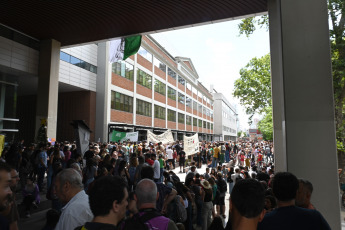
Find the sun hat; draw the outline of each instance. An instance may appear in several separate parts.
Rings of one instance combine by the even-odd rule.
[[[203,180],[200,182],[204,189],[211,189],[212,188],[208,181],[207,180]]]

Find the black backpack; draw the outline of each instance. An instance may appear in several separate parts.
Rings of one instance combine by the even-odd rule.
[[[144,214],[141,216],[139,216],[139,213],[135,214],[133,217],[128,219],[124,222],[122,230],[147,230],[149,229],[145,222],[149,221],[149,220],[159,216],[161,216],[161,214],[154,210],[153,211],[149,211]]]

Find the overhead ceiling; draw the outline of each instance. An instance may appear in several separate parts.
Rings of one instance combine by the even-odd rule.
[[[50,39],[54,39],[60,41],[62,46],[67,46],[104,40],[131,35],[162,31],[173,28],[174,29],[194,25],[212,23],[224,20],[234,19],[248,15],[262,14],[267,11],[267,0],[4,0],[0,2],[0,23],[39,40]]]

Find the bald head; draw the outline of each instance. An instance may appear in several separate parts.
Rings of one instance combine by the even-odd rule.
[[[148,179],[142,179],[137,185],[135,191],[135,192],[137,199],[138,209],[143,204],[151,204],[155,206],[156,205],[157,195],[157,189],[156,185],[152,180]]]

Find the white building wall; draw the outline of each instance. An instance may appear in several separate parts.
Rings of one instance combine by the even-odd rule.
[[[39,51],[36,50],[3,37],[0,37],[0,65],[1,65],[32,74],[37,75],[38,71]]]
[[[59,82],[61,82],[82,88],[88,90],[96,92],[96,80],[97,74],[91,72],[79,67],[64,61],[60,61]],[[97,51],[98,47],[95,43],[90,45],[85,45],[71,48],[61,49],[61,51],[87,62],[93,65],[97,66]]]

